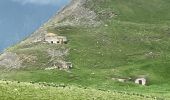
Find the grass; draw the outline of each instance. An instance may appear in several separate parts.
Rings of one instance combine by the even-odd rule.
[[[124,93],[122,92],[117,92],[105,91],[97,90],[89,88],[82,88],[75,86],[71,86],[61,87],[53,84],[53,86],[49,86],[34,84],[23,82],[22,83],[6,81],[0,81],[0,99],[7,100],[46,100],[85,100],[125,100],[123,99],[130,100],[144,100],[142,99],[149,100],[154,100],[154,98],[152,97],[141,95]]]
[[[99,88],[113,91],[116,90],[125,91],[131,93],[137,93],[156,96],[166,99],[170,99],[170,79],[167,77],[170,77],[170,41],[169,37],[170,29],[169,30],[170,25],[169,20],[170,16],[169,12],[170,6],[169,7],[170,2],[166,0],[109,0],[105,1],[101,0],[89,0],[85,6],[90,9],[94,11],[98,14],[97,20],[102,20],[102,24],[97,27],[88,27],[76,26],[78,27],[66,26],[57,28],[53,28],[49,29],[50,32],[59,33],[65,36],[69,39],[69,43],[66,45],[64,45],[64,48],[70,48],[70,54],[65,58],[73,63],[73,69],[66,71],[52,70],[54,71],[45,71],[41,69],[33,69],[37,67],[42,68],[51,66],[47,62],[50,58],[45,52],[48,48],[61,49],[62,47],[58,46],[39,43],[29,45],[23,44],[14,46],[8,50],[19,54],[34,55],[38,57],[37,61],[34,63],[26,62],[23,64],[29,68],[25,69],[6,71],[1,70],[1,74],[0,77],[3,79],[24,81],[28,82],[32,81],[37,82],[53,82],[57,84],[61,83],[75,85],[75,86],[80,85],[85,87],[89,87],[95,89],[99,89]],[[148,77],[148,86],[142,86],[136,85],[132,82],[124,83],[117,82],[112,80],[113,77],[118,77],[122,78],[131,77],[133,78],[141,75],[144,75]],[[99,12],[103,10],[110,10],[115,12],[118,16],[113,18],[109,18],[108,16],[101,16]]]

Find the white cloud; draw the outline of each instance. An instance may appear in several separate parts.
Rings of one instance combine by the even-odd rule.
[[[46,5],[57,4],[61,4],[70,0],[13,0],[11,1],[18,2],[24,5],[27,4],[31,4],[42,5]]]

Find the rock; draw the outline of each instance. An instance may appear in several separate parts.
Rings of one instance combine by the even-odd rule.
[[[8,52],[3,53],[0,57],[0,66],[10,68],[17,68],[21,67],[21,64],[22,62],[19,57],[16,53]]]
[[[51,57],[59,57],[68,55],[69,50],[67,49],[60,50],[48,49],[47,52]]]

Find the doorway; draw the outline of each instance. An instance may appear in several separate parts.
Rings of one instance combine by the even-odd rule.
[[[143,85],[142,84],[142,80],[139,80],[139,84]]]

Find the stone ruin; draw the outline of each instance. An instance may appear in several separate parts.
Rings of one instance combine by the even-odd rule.
[[[64,36],[59,36],[53,33],[47,33],[44,38],[44,41],[48,43],[55,44],[67,44],[67,38]]]
[[[63,68],[64,70],[71,69],[73,67],[71,62],[59,61],[55,62],[54,62],[52,66],[54,67],[45,68],[47,69],[44,70],[49,70],[58,69],[62,70]]]

